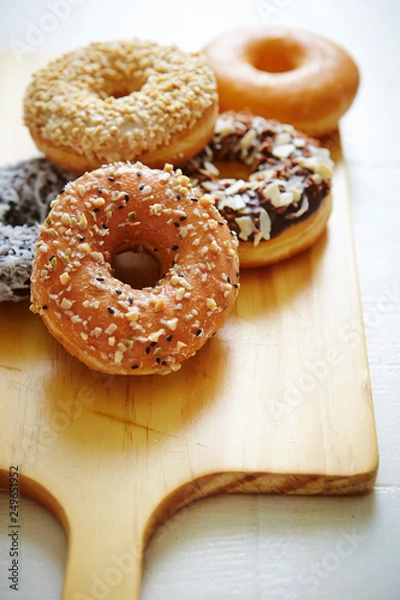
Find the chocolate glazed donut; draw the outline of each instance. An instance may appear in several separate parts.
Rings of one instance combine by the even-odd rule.
[[[331,211],[331,179],[333,172],[333,163],[328,150],[320,147],[318,142],[297,131],[291,126],[248,114],[229,111],[218,118],[213,138],[200,154],[182,166],[183,171],[189,176],[193,185],[198,187],[201,192],[210,194],[214,199],[217,207],[239,239],[239,255],[241,267],[255,267],[270,264],[289,257],[309,247],[316,241],[323,231]],[[231,173],[226,176],[220,173],[228,169]],[[235,174],[244,170],[243,177]]]

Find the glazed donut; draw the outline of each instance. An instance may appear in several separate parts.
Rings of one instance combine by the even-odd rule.
[[[359,82],[359,74],[356,64],[346,51],[331,41],[311,33],[276,26],[268,28],[264,26],[234,31],[221,36],[207,46],[204,51],[217,78],[221,112],[229,110],[247,110],[257,115],[291,124],[301,131],[314,136],[319,136],[336,128],[340,118],[350,106],[356,94]]]
[[[31,279],[32,311],[40,314],[50,332],[70,352],[92,369],[111,374],[165,374],[179,369],[183,360],[192,356],[223,323],[232,310],[238,291],[238,242],[214,206],[211,197],[197,195],[186,176],[168,164],[161,170],[153,170],[141,164],[115,163],[86,174],[68,185],[54,203],[40,234]],[[116,255],[130,249],[140,249],[157,259],[160,278],[152,287],[136,289],[114,277],[111,262]]]
[[[103,163],[139,160],[152,167],[161,167],[167,162],[177,165],[197,153],[211,137],[218,109],[215,78],[201,54],[180,52],[175,46],[164,47],[152,42],[135,39],[128,42],[96,43],[61,56],[34,74],[24,96],[24,120],[38,148],[57,165],[78,174],[100,167]]]
[[[210,194],[223,217],[227,220],[230,228],[238,234],[240,266],[246,268],[267,265],[287,258],[309,247],[316,241],[323,231],[331,211],[331,177],[333,173],[333,164],[327,149],[320,148],[318,142],[297,131],[291,126],[248,114],[229,111],[217,118],[214,137],[201,153],[182,166],[183,171],[190,177],[192,185],[197,187],[200,193]],[[226,171],[229,176],[223,176],[220,171]]]
[[[23,161],[10,165],[0,167],[0,301],[17,301],[29,299],[29,283],[35,247],[39,234],[39,224],[43,222],[48,212],[50,203],[60,192],[68,181],[74,179],[73,175],[60,169],[45,158],[39,158]]]

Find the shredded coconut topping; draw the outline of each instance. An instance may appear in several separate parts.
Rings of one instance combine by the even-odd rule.
[[[11,301],[15,302],[29,298],[29,283],[35,246],[39,233],[39,224],[45,220],[51,203],[63,188],[67,182],[73,179],[73,175],[57,167],[45,158],[38,158],[23,161],[10,165],[0,167],[0,301]]]

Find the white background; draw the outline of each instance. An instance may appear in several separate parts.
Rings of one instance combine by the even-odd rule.
[[[28,51],[74,48],[93,40],[142,37],[165,43],[175,42],[186,50],[197,50],[219,33],[235,27],[263,23],[284,23],[321,33],[345,46],[356,57],[363,78],[356,102],[340,123],[352,194],[355,240],[380,451],[380,466],[375,493],[359,498],[308,498],[253,496],[226,496],[199,502],[176,515],[159,530],[147,551],[144,568],[142,600],[221,600],[239,598],[246,600],[398,600],[400,596],[400,404],[399,392],[400,300],[399,237],[400,217],[399,154],[400,44],[399,40],[400,4],[395,0],[177,0],[75,0],[64,20],[51,20],[48,0],[0,0],[0,49],[16,52],[15,69]],[[10,592],[7,581],[8,543],[4,524],[9,510],[7,494],[0,494],[0,599],[53,600],[60,597],[68,543],[60,526],[46,511],[29,499],[21,500],[22,554],[21,592]],[[0,90],[8,83],[2,80]]]

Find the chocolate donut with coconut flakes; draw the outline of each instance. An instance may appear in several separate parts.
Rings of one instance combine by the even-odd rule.
[[[249,114],[229,111],[219,116],[212,140],[198,155],[183,165],[182,169],[190,178],[193,185],[214,198],[217,207],[239,239],[239,255],[241,267],[247,268],[268,265],[287,258],[311,246],[320,236],[324,230],[332,208],[331,181],[334,166],[328,150],[320,147],[318,142],[295,130],[292,126]],[[236,174],[244,171],[243,178]]]
[[[35,158],[0,167],[0,302],[5,301],[17,302],[29,298],[30,290],[30,278],[34,253],[35,245],[39,236],[39,226],[44,220],[48,212],[51,201],[58,195],[68,181],[74,179],[73,175],[59,168],[45,158]]]

